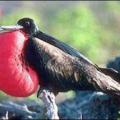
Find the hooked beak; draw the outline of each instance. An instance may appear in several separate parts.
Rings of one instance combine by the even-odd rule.
[[[5,30],[13,30],[22,29],[23,27],[23,26],[16,24],[18,25],[8,26],[0,26],[0,31]]]

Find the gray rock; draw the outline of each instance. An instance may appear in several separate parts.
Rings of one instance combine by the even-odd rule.
[[[57,104],[58,106],[59,113],[58,113],[60,118],[63,119],[117,119],[118,115],[118,112],[119,100],[116,99],[112,97],[106,95],[100,92],[77,91],[76,93],[76,97],[71,99],[68,99],[64,101]],[[25,102],[18,103],[5,101],[0,104],[0,118],[6,118],[7,114],[6,111],[8,111],[8,118],[11,119],[45,119],[46,117],[46,110],[42,103],[41,105],[34,101],[27,101],[26,105]]]

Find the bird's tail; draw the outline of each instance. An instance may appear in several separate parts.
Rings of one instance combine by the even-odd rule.
[[[105,80],[107,84],[106,89],[106,93],[111,94],[112,92],[112,95],[115,95],[120,97],[120,73],[117,71],[111,68],[99,68],[99,71],[113,79],[109,80],[111,81],[107,80]]]

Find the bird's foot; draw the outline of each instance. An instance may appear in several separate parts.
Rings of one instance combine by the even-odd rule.
[[[47,90],[43,89],[40,89],[38,92],[38,98],[42,99],[42,100],[44,103],[47,109],[47,115],[48,119],[59,119],[58,114],[58,108],[55,102],[55,95],[51,92]]]

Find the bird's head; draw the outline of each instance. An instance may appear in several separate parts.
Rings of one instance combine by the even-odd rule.
[[[24,28],[21,29],[26,33],[31,34],[29,35],[34,35],[39,31],[38,27],[34,21],[32,19],[28,18],[24,18],[20,19],[17,23],[19,25]]]
[[[28,18],[24,18],[20,19],[17,23],[17,25],[9,26],[2,26],[1,25],[0,30],[18,30],[18,29],[22,30],[26,33],[30,35],[34,35],[39,31],[38,27],[34,21],[32,19]]]

